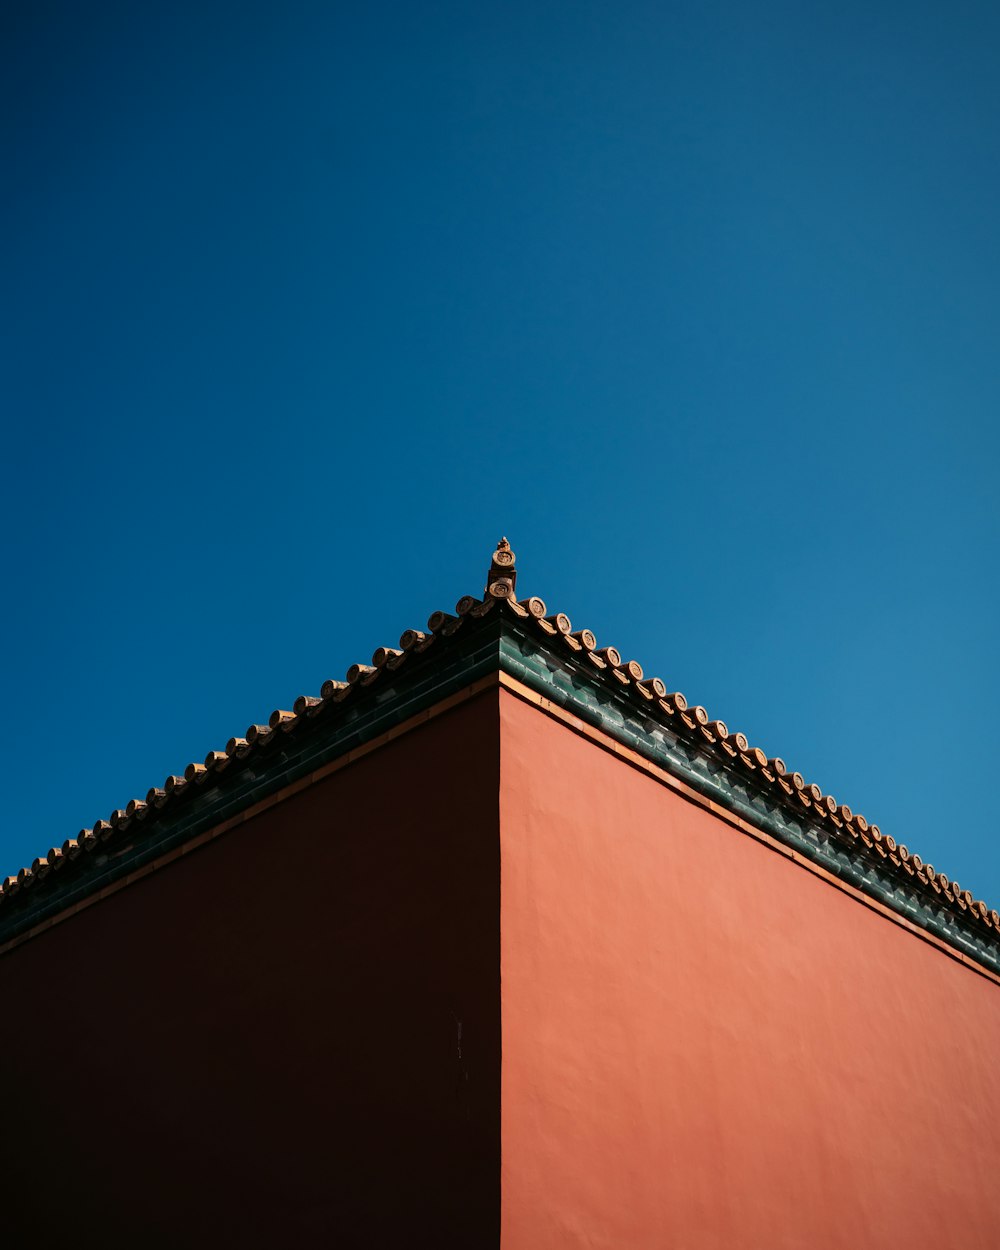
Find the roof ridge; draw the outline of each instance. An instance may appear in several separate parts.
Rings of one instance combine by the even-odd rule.
[[[369,662],[350,665],[343,680],[327,679],[316,696],[299,695],[289,710],[275,708],[266,721],[249,726],[244,736],[230,738],[224,751],[214,750],[148,791],[144,799],[134,798],[102,819],[0,881],[0,918],[9,902],[125,830],[150,821],[236,764],[325,717],[341,704],[350,704],[362,691],[459,631],[466,621],[475,621],[498,609],[506,612],[554,646],[573,654],[594,679],[608,685],[715,758],[761,783],[781,805],[824,827],[833,838],[853,847],[864,859],[936,895],[969,917],[977,928],[1000,935],[1000,914],[872,823],[790,769],[780,757],[771,757],[698,705],[691,706],[681,692],[669,692],[661,678],[645,676],[641,665],[610,646],[599,648],[593,631],[574,628],[567,614],[550,612],[538,596],[516,599],[516,558],[506,538],[501,539],[491,557],[483,599],[463,595],[452,614],[435,610],[428,619],[426,631],[406,629],[397,648],[378,647]]]

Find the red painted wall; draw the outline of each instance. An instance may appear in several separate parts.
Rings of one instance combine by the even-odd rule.
[[[491,692],[440,716],[0,958],[0,1236],[8,1246],[352,1246],[684,1248],[989,1247],[1000,1245],[1000,988],[511,694]]]
[[[502,1244],[505,1250],[570,1247],[797,1250],[843,1247],[997,1247],[1000,1243],[1000,987],[507,692],[501,692]]]
[[[78,914],[0,958],[0,1240],[4,1246],[203,1247],[496,1246],[499,1237],[498,736],[496,695],[493,691],[430,721],[227,834]]]

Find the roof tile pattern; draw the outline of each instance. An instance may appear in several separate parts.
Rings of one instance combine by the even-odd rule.
[[[590,629],[575,630],[565,613],[551,613],[538,596],[517,600],[515,555],[504,537],[492,555],[483,597],[462,596],[452,614],[437,610],[429,618],[426,631],[407,629],[400,638],[398,648],[378,647],[369,664],[353,663],[343,680],[326,680],[317,696],[300,695],[289,710],[275,709],[265,723],[250,725],[244,736],[231,738],[223,751],[215,750],[148,791],[144,799],[134,798],[102,819],[0,881],[0,907],[26,891],[46,888],[65,866],[136,826],[155,822],[161,814],[214,780],[235,762],[268,749],[287,734],[307,733],[317,719],[335,715],[340,705],[351,702],[365,688],[377,683],[384,672],[397,670],[462,629],[464,624],[500,610],[518,619],[553,647],[565,649],[587,663],[604,681],[688,739],[698,743],[732,767],[751,775],[781,802],[825,826],[834,838],[853,845],[862,858],[936,895],[964,914],[964,919],[991,936],[1000,934],[1000,915],[918,855],[787,766],[783,759],[769,756],[698,705],[690,706],[681,692],[670,692],[659,677],[646,677],[639,662],[625,659],[613,646],[600,647]]]

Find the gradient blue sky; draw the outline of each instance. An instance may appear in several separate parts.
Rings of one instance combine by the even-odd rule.
[[[0,31],[3,166],[0,367],[5,425],[6,702],[0,868],[10,872],[333,675],[482,584],[489,551],[504,532],[517,550],[521,585],[613,644],[1000,907],[996,757],[1000,267],[1000,8],[994,3],[938,4],[101,4],[7,6]]]

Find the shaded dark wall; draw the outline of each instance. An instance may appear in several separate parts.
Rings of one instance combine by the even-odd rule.
[[[499,1242],[499,755],[497,699],[494,691],[444,713],[223,836],[69,919],[1,958],[0,1236],[10,1246],[490,1246]]]

